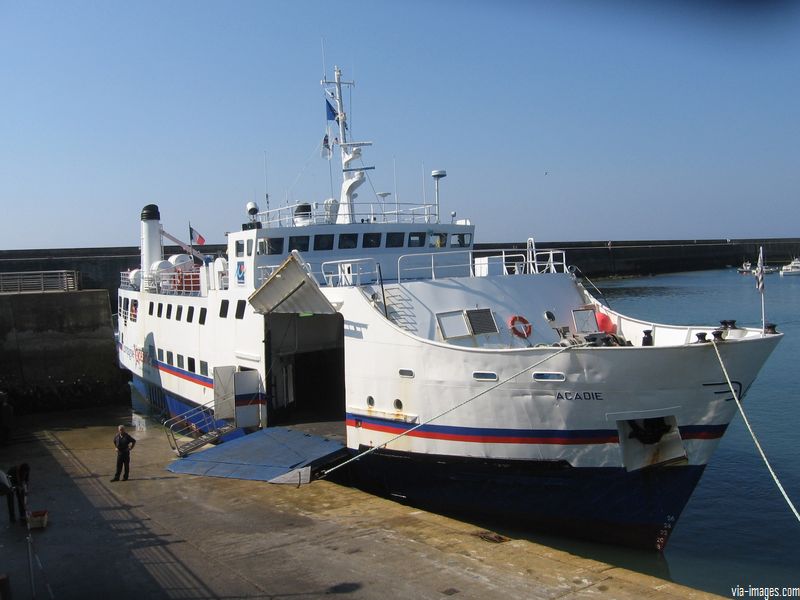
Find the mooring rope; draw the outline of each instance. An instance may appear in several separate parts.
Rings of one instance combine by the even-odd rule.
[[[379,445],[370,448],[335,466],[330,469],[322,471],[317,479],[322,479],[331,473],[384,447],[391,443],[436,420],[450,413],[510,381],[556,356],[568,350],[584,347],[588,345],[588,341],[582,343],[564,347],[509,377],[484,390],[462,402],[434,416],[426,421],[422,422]]]
[[[789,497],[774,471],[765,454],[746,416],[739,398],[735,390],[717,346],[717,343],[712,339],[711,341],[714,348],[722,370],[739,411],[748,430],[759,453],[780,492],[796,518],[800,521],[800,514]]]

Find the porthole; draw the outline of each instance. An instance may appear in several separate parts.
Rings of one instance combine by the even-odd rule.
[[[473,379],[480,381],[498,381],[498,375],[493,372],[489,372],[477,371],[473,373]]]
[[[410,369],[399,369],[399,373],[400,377],[411,378],[415,377],[414,376],[414,371]]]
[[[564,373],[554,372],[536,372],[532,374],[533,381],[546,382],[565,382],[565,377]]]
[[[394,407],[396,410],[401,411],[403,408],[403,404],[401,400],[399,399],[395,399],[394,402]]]
[[[373,397],[372,396],[368,396],[367,399],[367,405],[370,407],[374,407],[375,402]]]

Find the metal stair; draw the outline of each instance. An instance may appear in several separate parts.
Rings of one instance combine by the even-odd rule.
[[[388,318],[397,325],[412,333],[417,333],[418,326],[414,313],[411,300],[403,288],[399,287],[386,287],[385,294]]]
[[[170,446],[177,456],[182,457],[201,447],[218,440],[223,436],[237,428],[236,423],[229,420],[214,418],[213,400],[205,404],[191,409],[164,422],[165,430]]]

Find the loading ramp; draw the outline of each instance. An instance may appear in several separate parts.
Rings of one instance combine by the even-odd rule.
[[[318,471],[346,459],[348,455],[347,448],[338,441],[288,427],[270,427],[192,454],[171,463],[166,469],[174,473],[264,481],[275,483],[308,483]]]

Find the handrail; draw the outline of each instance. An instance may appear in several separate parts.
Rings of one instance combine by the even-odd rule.
[[[52,270],[45,271],[10,272],[0,273],[0,293],[28,293],[58,291],[77,291],[79,287],[79,278],[78,271],[70,270]]]
[[[173,417],[164,421],[164,426],[168,441],[172,450],[180,454],[180,446],[177,440],[178,436],[194,438],[199,433],[211,433],[219,430],[218,420],[214,418],[213,411],[214,399],[195,407],[179,415]]]
[[[361,207],[350,215],[354,222],[391,223],[438,223],[439,219],[436,213],[436,205],[423,203],[366,202],[354,204],[354,208]],[[327,206],[323,203],[313,202],[298,202],[293,204],[258,212],[254,217],[255,221],[262,223],[266,228],[277,227],[302,227],[311,224],[330,224],[336,222],[339,204]],[[299,207],[302,212],[294,213]]]

